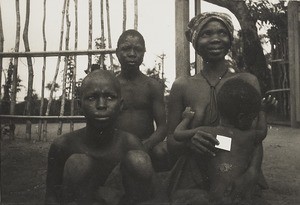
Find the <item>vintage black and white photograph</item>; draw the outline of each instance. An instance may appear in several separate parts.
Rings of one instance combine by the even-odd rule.
[[[0,203],[4,205],[58,204],[89,205],[300,205],[300,0],[0,0],[0,131],[1,154]]]

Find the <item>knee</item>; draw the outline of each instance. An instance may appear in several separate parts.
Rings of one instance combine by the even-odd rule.
[[[86,155],[84,154],[74,154],[70,156],[65,163],[64,168],[64,180],[75,182],[78,182],[84,180],[86,176],[89,176],[92,164],[92,159]]]
[[[162,160],[167,159],[168,155],[167,148],[167,146],[165,142],[161,142],[163,143],[160,143],[154,147],[152,149],[152,153],[151,155],[154,160]]]
[[[145,179],[147,178],[151,178],[153,173],[153,170],[150,157],[149,156],[146,152],[139,150],[132,150],[128,152],[122,161],[122,166],[128,174],[136,177]]]

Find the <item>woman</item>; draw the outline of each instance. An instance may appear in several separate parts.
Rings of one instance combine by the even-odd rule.
[[[191,42],[198,55],[202,56],[203,62],[203,70],[199,73],[192,77],[186,77],[178,78],[173,84],[170,95],[168,109],[168,126],[169,130],[168,143],[168,149],[170,154],[173,159],[179,158],[173,169],[170,181],[169,192],[171,199],[173,196],[173,202],[181,203],[182,198],[179,190],[208,190],[207,184],[201,173],[205,170],[205,166],[200,159],[207,154],[214,156],[214,148],[218,141],[211,134],[203,132],[199,132],[186,142],[182,143],[176,141],[173,137],[173,133],[176,127],[180,123],[182,113],[186,107],[191,107],[195,114],[190,126],[190,128],[210,125],[218,125],[219,121],[218,110],[216,104],[216,94],[224,82],[230,78],[241,78],[250,83],[258,90],[260,90],[256,77],[248,73],[235,73],[228,67],[225,58],[232,44],[233,38],[233,26],[230,18],[227,14],[212,12],[200,14],[195,17],[189,22],[186,34],[187,40]],[[247,172],[236,181],[229,191],[233,199],[250,190],[257,184],[258,179],[261,174],[262,152],[262,145],[260,144],[256,148]],[[194,195],[190,192],[180,192],[190,200],[194,197],[188,194]],[[199,192],[197,192],[198,199],[194,199],[199,203]]]

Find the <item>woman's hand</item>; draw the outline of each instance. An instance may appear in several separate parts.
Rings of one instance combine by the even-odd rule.
[[[215,145],[218,145],[219,143],[219,142],[214,135],[201,130],[198,130],[197,132],[191,139],[188,143],[188,147],[193,151],[202,155],[207,153],[213,156],[215,156]]]

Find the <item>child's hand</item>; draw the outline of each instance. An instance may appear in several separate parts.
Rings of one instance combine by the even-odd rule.
[[[273,97],[270,95],[267,96],[269,97],[264,97],[261,101],[261,110],[267,112],[271,111],[272,110],[277,106],[278,102],[275,97]]]
[[[192,119],[194,116],[195,112],[191,110],[191,107],[186,107],[186,108],[183,113],[182,116],[183,120],[185,118]]]

